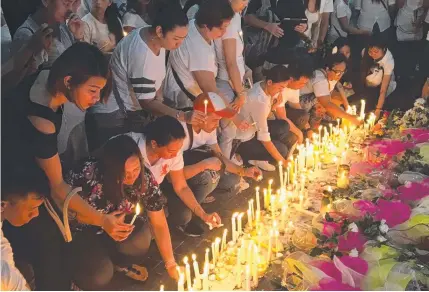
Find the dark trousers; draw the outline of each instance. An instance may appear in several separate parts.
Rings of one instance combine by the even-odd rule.
[[[67,260],[70,266],[70,271],[73,281],[80,289],[87,290],[103,290],[108,289],[114,274],[115,266],[123,267],[127,267],[133,264],[141,264],[149,249],[152,237],[149,223],[145,223],[141,220],[136,220],[134,230],[128,238],[122,242],[115,242],[110,236],[105,233],[99,234],[93,228],[89,228],[74,234],[72,242],[68,244],[68,249]]]
[[[165,179],[161,186],[163,192],[167,198],[168,202],[168,214],[169,212],[168,221],[171,226],[187,225],[191,220],[193,215],[193,210],[189,209],[175,192],[172,184]],[[218,185],[220,178],[219,172],[206,170],[187,180],[187,184],[192,191],[197,201],[201,204],[205,199],[209,195],[215,190]],[[189,165],[185,159],[185,167]],[[197,163],[194,159],[193,164]],[[192,149],[187,151],[193,151]]]
[[[287,114],[287,118],[291,120],[295,125],[296,127],[302,131],[306,130],[305,126],[309,123],[310,115],[308,112],[302,109],[297,109],[289,107],[286,108]]]
[[[291,136],[289,124],[283,120],[268,120],[268,128],[270,133],[271,139],[274,145],[283,157],[286,157],[288,154],[288,144],[289,146],[292,142],[292,146],[296,141],[296,135]],[[275,162],[264,146],[261,141],[260,141],[255,137],[250,140],[245,142],[240,143],[237,149],[237,153],[239,153],[244,161],[255,160]]]

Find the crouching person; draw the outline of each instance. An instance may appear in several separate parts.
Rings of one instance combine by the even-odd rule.
[[[221,223],[221,219],[217,213],[207,214],[200,204],[211,190],[212,187],[206,187],[201,181],[199,185],[196,180],[193,186],[188,185],[186,177],[192,177],[189,173],[185,174],[182,150],[186,136],[184,128],[180,122],[174,118],[167,116],[162,116],[147,125],[143,133],[128,133],[137,143],[146,166],[153,174],[157,183],[161,185],[164,181],[163,188],[164,192],[168,199],[169,219],[170,226],[181,226],[186,225],[194,215],[199,218],[204,222],[214,227],[218,227]],[[165,178],[168,174],[171,185],[170,189],[165,187]],[[218,163],[210,163],[210,169],[219,169]]]
[[[73,240],[70,244],[70,249],[68,261],[71,268],[72,278],[79,288],[86,290],[104,290],[108,288],[115,272],[122,273],[131,278],[138,281],[146,281],[148,274],[146,268],[140,265],[148,251],[153,236],[165,263],[165,267],[171,278],[177,279],[176,263],[173,253],[170,234],[164,211],[166,200],[162,194],[158,184],[150,171],[144,167],[144,159],[137,144],[130,136],[120,135],[109,140],[104,146],[98,160],[91,158],[86,160],[78,167],[66,175],[66,182],[77,187],[82,187],[81,197],[99,212],[114,214],[123,222],[110,237],[98,227],[76,223],[72,224]],[[135,215],[137,208],[141,210],[135,221],[131,221],[133,217],[125,214]]]
[[[207,116],[206,121],[193,125],[181,122],[186,134],[182,147],[184,163],[183,171],[187,183],[195,195],[198,203],[209,203],[215,200],[210,194],[215,190],[218,185],[221,175],[223,175],[225,170],[231,173],[236,174],[242,177],[249,177],[256,180],[261,173],[257,167],[245,168],[235,164],[229,159],[223,155],[218,144],[216,130],[219,126],[220,119],[225,118],[230,118],[235,115],[235,112],[227,107],[221,97],[215,93],[210,92],[199,95],[194,102],[194,111],[206,112]],[[191,210],[173,192],[173,185],[167,182],[162,185],[167,195],[169,204],[170,221],[181,231],[187,236],[196,237],[202,235],[205,230],[199,225],[198,218],[193,218]]]

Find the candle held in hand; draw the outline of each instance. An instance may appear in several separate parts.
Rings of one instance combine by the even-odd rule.
[[[204,101],[204,112],[207,116],[207,111],[208,101],[206,98]]]
[[[141,210],[139,203],[137,203],[135,211],[135,213],[134,218],[133,216],[131,223],[129,224],[133,225],[138,215],[140,214]]]

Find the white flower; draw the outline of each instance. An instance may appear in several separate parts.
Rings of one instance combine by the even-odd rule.
[[[379,237],[378,235],[376,239],[378,239],[376,240],[382,243],[388,240],[384,237],[380,235]]]
[[[380,223],[379,229],[381,233],[386,234],[389,230],[389,228],[387,224],[386,225],[386,220],[382,219],[384,220],[381,220],[381,225]]]
[[[355,248],[353,249],[349,252],[349,256],[352,257],[358,257],[359,254],[357,249]]]
[[[352,232],[359,232],[358,227],[355,223],[351,223],[348,227],[348,230]]]

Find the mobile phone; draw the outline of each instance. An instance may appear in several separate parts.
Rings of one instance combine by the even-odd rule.
[[[244,87],[247,89],[251,89],[253,86],[252,82],[251,82],[250,78],[248,78],[244,80]]]

